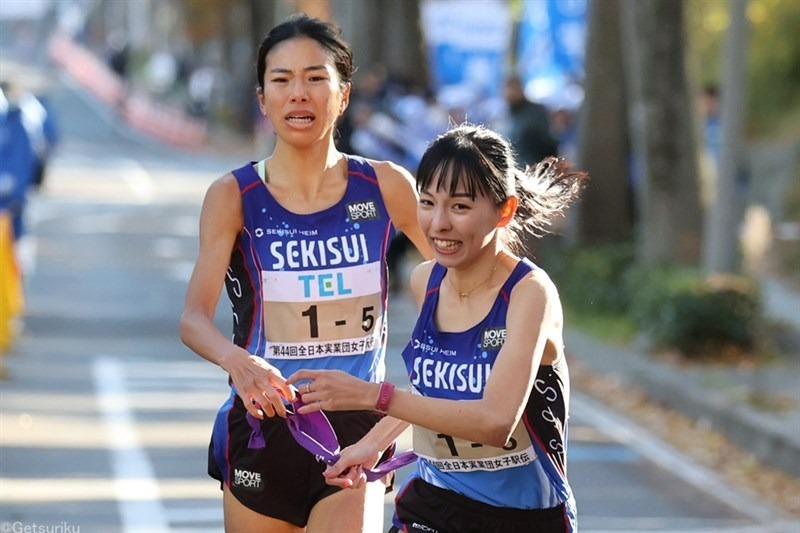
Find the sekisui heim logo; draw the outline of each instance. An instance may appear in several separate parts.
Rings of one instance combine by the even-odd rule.
[[[494,350],[499,349],[503,346],[506,336],[506,328],[502,327],[496,327],[494,328],[487,328],[482,331],[481,338],[482,339],[481,346],[484,349]]]
[[[261,472],[254,472],[238,468],[234,468],[234,473],[233,486],[239,488],[256,491],[260,491],[264,489]]]
[[[374,200],[353,202],[346,205],[348,215],[351,221],[377,220],[379,218],[377,206]]]

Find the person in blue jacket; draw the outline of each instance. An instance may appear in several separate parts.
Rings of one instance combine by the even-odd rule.
[[[0,83],[0,209],[10,213],[15,241],[24,234],[24,212],[30,187],[36,170],[37,158],[29,132],[25,124],[24,114],[9,83]]]
[[[571,171],[565,160],[550,157],[523,171],[517,167],[513,149],[506,139],[485,127],[465,123],[435,139],[423,156],[417,173],[418,220],[435,258],[412,271],[411,288],[421,310],[403,357],[411,382],[409,391],[396,391],[390,383],[370,383],[337,371],[302,370],[289,377],[289,383],[298,383],[304,405],[297,412],[371,409],[388,415],[354,446],[344,448],[339,461],[324,472],[329,484],[359,488],[367,482],[363,471],[376,465],[382,449],[412,423],[417,471],[408,479],[396,498],[395,527],[406,532],[563,532],[577,529],[576,507],[567,475],[567,425],[569,406],[569,376],[562,338],[563,316],[557,289],[546,273],[522,255],[522,236],[529,232],[541,236],[549,231],[551,222],[578,197],[585,174]]]

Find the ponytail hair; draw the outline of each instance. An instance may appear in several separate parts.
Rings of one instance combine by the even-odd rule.
[[[571,171],[572,164],[563,158],[550,156],[523,170],[518,168],[514,171],[516,195],[518,199],[517,212],[507,227],[506,244],[515,251],[521,251],[526,233],[540,238],[553,232],[553,224],[579,197],[588,176],[585,172]]]
[[[454,127],[434,140],[423,154],[417,169],[416,185],[418,191],[426,190],[432,185],[437,190],[447,189],[452,196],[462,185],[468,196],[474,199],[479,195],[492,199],[498,207],[503,204],[512,196],[518,197],[518,208],[512,220],[505,228],[504,242],[512,251],[523,254],[526,234],[541,237],[552,232],[552,224],[557,217],[563,215],[568,207],[577,200],[587,175],[583,172],[570,171],[571,164],[562,158],[549,157],[534,165],[523,170],[518,167],[515,154],[510,142],[497,132],[480,125],[464,123]]]

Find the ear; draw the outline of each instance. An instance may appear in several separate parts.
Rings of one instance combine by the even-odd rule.
[[[256,88],[256,93],[259,106],[261,113],[266,116],[266,105],[263,87],[260,86]]]
[[[518,198],[515,196],[510,196],[502,205],[500,208],[500,219],[498,220],[497,227],[505,227],[510,223],[514,216],[516,212],[518,205]]]
[[[339,116],[343,115],[349,104],[350,95],[351,89],[351,83],[347,83],[342,93],[342,100],[339,112]]]

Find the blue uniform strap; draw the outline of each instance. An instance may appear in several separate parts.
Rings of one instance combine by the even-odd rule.
[[[258,175],[253,169],[254,162],[250,162],[245,165],[232,171],[232,173],[237,180],[241,194],[243,194],[256,183],[262,182]]]

